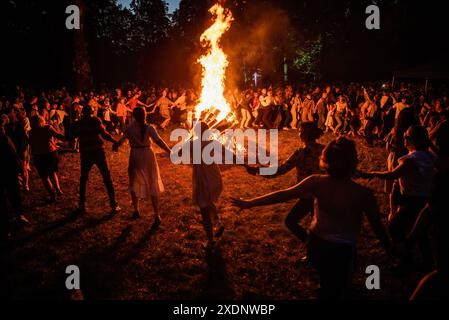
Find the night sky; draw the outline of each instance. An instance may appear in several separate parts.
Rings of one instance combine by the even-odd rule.
[[[179,7],[179,4],[180,0],[166,0],[166,1],[169,5],[169,10],[170,14],[172,12]],[[118,2],[123,5],[126,6],[132,1],[130,0],[119,0]]]

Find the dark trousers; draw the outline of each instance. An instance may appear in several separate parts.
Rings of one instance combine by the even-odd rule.
[[[320,288],[319,299],[340,299],[344,298],[351,281],[353,271],[355,262],[355,249],[354,245],[336,243],[325,240],[311,233],[309,236],[307,247],[308,260],[314,268],[318,271],[320,279]]]
[[[1,178],[0,189],[0,235],[4,235],[9,231],[11,224],[11,217],[8,213],[8,202],[9,202],[16,216],[22,213],[22,206],[18,176],[7,177],[6,175]]]
[[[86,201],[86,188],[90,171],[94,165],[98,168],[101,174],[109,196],[111,208],[116,205],[115,193],[109,169],[106,157],[104,150],[99,150],[97,151],[81,152],[81,166],[80,189],[80,195],[79,202],[80,206],[84,206]]]
[[[120,127],[120,129],[122,133],[125,132],[126,126],[126,117],[120,116],[121,117],[117,117],[117,127]]]
[[[284,106],[280,106],[278,110],[281,117],[281,119],[280,123],[278,127],[279,129],[283,129],[285,127],[289,127],[291,120],[292,120],[290,112],[288,108]]]
[[[429,199],[422,197],[409,197],[400,195],[398,201],[399,208],[390,222],[388,227],[393,240],[400,242],[405,241],[407,237],[414,225],[420,213],[428,203]]]
[[[323,113],[318,113],[318,125],[317,123],[318,128],[324,130],[325,128],[325,124],[327,115],[324,111]]]
[[[375,126],[375,121],[370,119],[371,120],[367,120],[367,123],[365,127],[365,139],[367,143],[369,146],[373,146],[374,142],[373,137],[373,133]]]
[[[273,112],[272,111],[272,107],[270,106],[265,108],[264,108],[262,116],[262,122],[266,129],[272,129],[273,125],[273,123],[271,119],[272,117]]]

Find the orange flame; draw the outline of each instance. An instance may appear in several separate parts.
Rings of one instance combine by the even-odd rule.
[[[202,91],[199,103],[196,107],[196,114],[198,118],[204,110],[219,110],[220,112],[217,117],[218,122],[224,119],[231,112],[231,108],[224,96],[224,87],[225,73],[229,63],[226,55],[220,47],[220,41],[223,34],[230,29],[233,18],[231,11],[224,9],[221,5],[216,4],[208,11],[216,17],[213,25],[206,30],[201,36],[200,40],[203,46],[208,48],[207,54],[201,57],[198,61],[202,66]]]

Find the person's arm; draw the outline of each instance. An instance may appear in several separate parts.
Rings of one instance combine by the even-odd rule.
[[[369,189],[363,202],[365,205],[364,211],[370,225],[370,226],[383,247],[386,251],[390,253],[393,247],[392,242],[386,228],[382,222],[377,202],[375,196]]]
[[[50,131],[50,135],[55,138],[61,141],[65,141],[66,139],[66,137],[57,131],[52,127],[50,125],[49,129]]]
[[[149,112],[151,113],[155,113],[156,109],[160,106],[161,99],[159,99],[159,101],[158,99],[156,103],[155,103],[152,111]]]
[[[301,160],[300,159],[303,155],[304,150],[302,148],[301,150],[297,150],[294,154],[292,154],[288,160],[284,162],[281,166],[279,166],[277,171],[276,174],[268,176],[264,176],[265,178],[270,179],[282,176],[286,174],[295,168],[297,163]]]
[[[170,155],[171,154],[171,150],[169,146],[166,143],[160,136],[156,130],[153,126],[150,126],[150,133],[151,137],[158,146]]]
[[[114,151],[118,151],[118,150],[128,138],[128,131],[126,130],[124,130],[124,134],[123,135],[118,141],[114,142],[113,149]]]
[[[242,209],[247,209],[255,207],[264,206],[287,202],[288,201],[304,197],[310,197],[313,193],[315,185],[316,176],[311,176],[295,186],[291,188],[275,192],[250,200],[245,200],[234,198],[231,199],[233,205]]]
[[[400,178],[416,170],[416,165],[411,160],[407,160],[402,162],[399,165],[391,171],[381,172],[371,172],[367,174],[368,179],[369,178],[377,178],[385,180],[395,180]]]
[[[111,142],[115,144],[117,142],[112,136],[106,129],[99,119],[98,120],[98,125],[100,133],[100,134],[104,140]]]
[[[137,105],[143,106],[147,107],[148,106],[139,100],[137,100]]]
[[[373,103],[373,102],[370,97],[366,89],[364,89],[364,95],[365,99],[371,103]]]

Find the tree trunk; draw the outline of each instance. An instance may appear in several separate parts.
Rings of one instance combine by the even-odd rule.
[[[85,21],[86,7],[83,0],[75,0],[74,4],[78,6],[80,10],[80,30],[74,30],[74,53],[73,68],[75,79],[75,83],[77,90],[84,90],[90,87],[92,83],[91,73],[87,43],[85,35]]]

